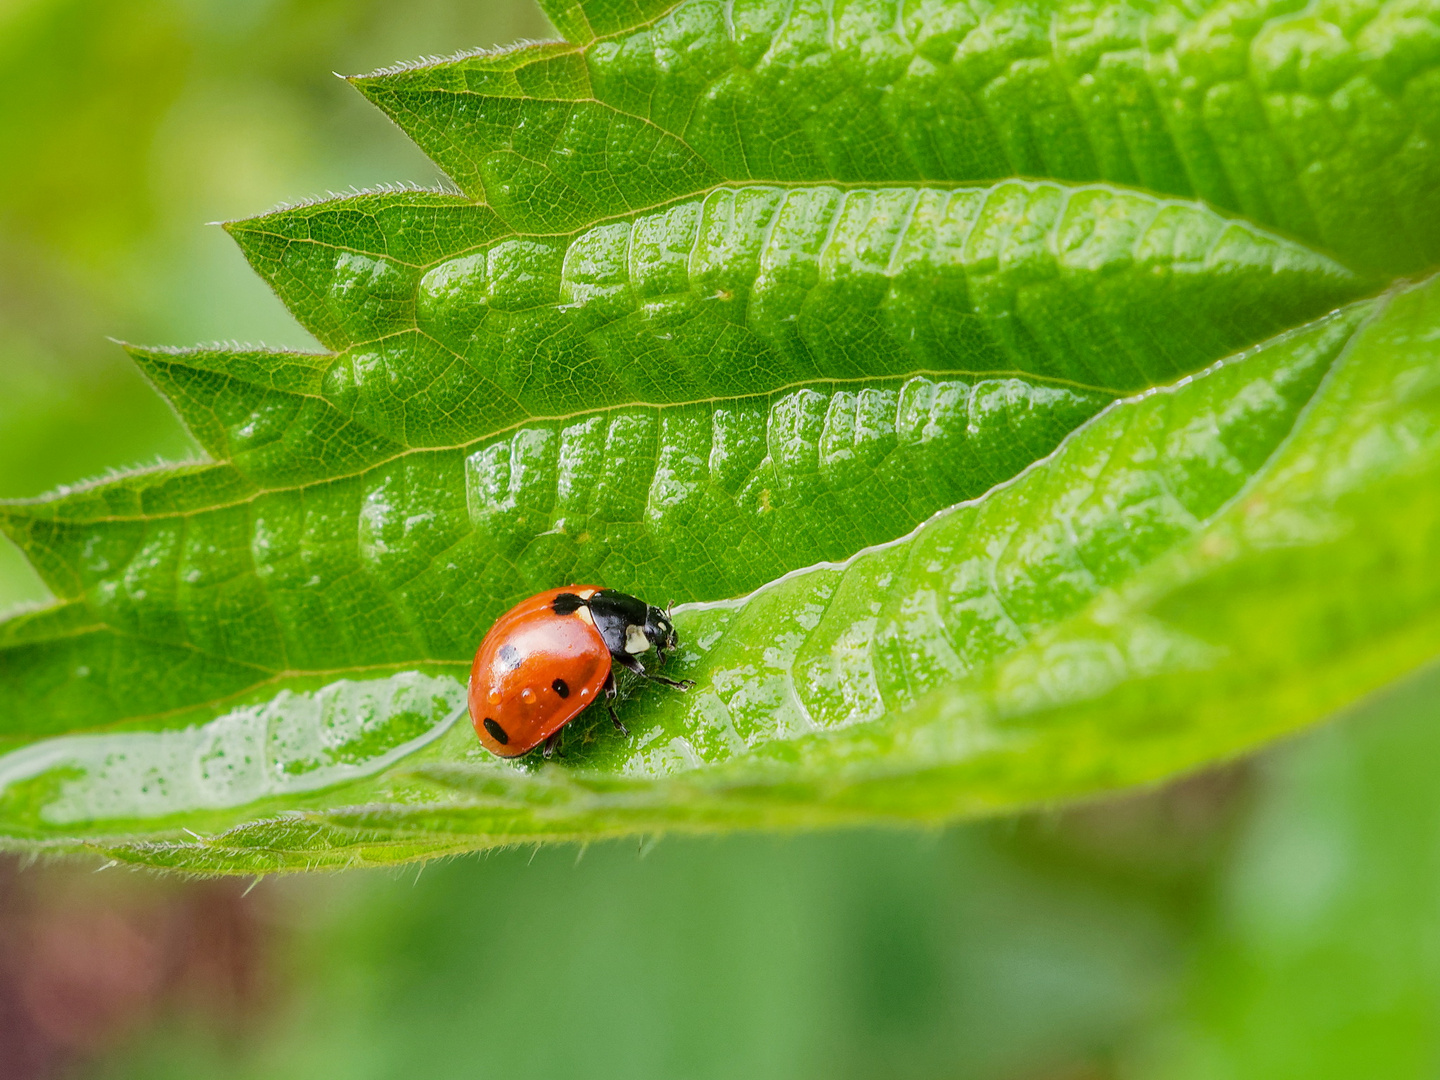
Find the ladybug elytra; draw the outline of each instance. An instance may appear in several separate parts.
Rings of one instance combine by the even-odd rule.
[[[473,726],[483,746],[501,757],[519,757],[543,742],[545,756],[550,757],[561,728],[604,694],[614,727],[628,735],[615,710],[614,663],[653,681],[682,690],[693,687],[693,680],[673,680],[647,671],[638,657],[654,647],[660,663],[679,642],[668,613],[633,596],[592,585],[573,585],[536,594],[508,611],[495,623],[477,650],[469,685],[469,707]]]

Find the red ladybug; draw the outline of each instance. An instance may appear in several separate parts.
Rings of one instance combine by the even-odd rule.
[[[560,729],[604,693],[615,728],[628,735],[614,708],[615,684],[612,668],[614,662],[643,677],[683,690],[694,685],[692,680],[677,681],[647,672],[637,657],[654,647],[660,663],[679,641],[666,612],[633,596],[592,585],[573,585],[537,594],[512,608],[495,623],[477,650],[469,685],[469,706],[473,726],[483,746],[501,757],[519,757],[543,741],[545,757],[550,757]]]

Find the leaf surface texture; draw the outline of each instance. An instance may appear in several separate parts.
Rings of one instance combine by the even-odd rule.
[[[130,347],[209,456],[0,507],[0,525],[34,563],[56,600],[0,623],[0,835],[20,847],[105,849],[115,857],[199,872],[256,872],[388,862],[525,840],[995,812],[1157,779],[1230,756],[1314,721],[1440,653],[1440,283],[1414,275],[1440,261],[1440,9],[1430,2],[1136,8],[1114,4],[590,2],[549,7],[567,41],[520,46],[355,79],[457,182],[461,193],[396,189],[301,205],[226,226],[250,262],[328,353]],[[565,729],[561,762],[498,762],[478,747],[464,715],[464,680],[477,642],[501,611],[533,592],[582,579],[674,603],[683,646],[668,673],[698,681],[688,695],[628,682],[622,708],[632,739],[587,714]]]

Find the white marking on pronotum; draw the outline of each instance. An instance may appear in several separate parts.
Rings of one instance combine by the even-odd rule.
[[[627,653],[636,654],[643,653],[649,649],[650,643],[641,627],[631,623],[626,630],[625,648]]]

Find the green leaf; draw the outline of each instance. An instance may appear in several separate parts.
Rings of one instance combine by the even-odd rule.
[[[1328,29],[1308,16],[1061,9],[851,4],[816,32],[808,8],[693,2],[662,10],[584,1],[550,13],[574,39],[385,74],[360,81],[472,194],[395,189],[294,207],[226,226],[253,266],[331,353],[130,348],[210,457],[0,506],[0,523],[57,598],[0,624],[0,844],[64,850],[87,845],[123,859],[209,873],[382,863],[504,843],[646,831],[955,816],[1030,805],[1153,780],[1236,753],[1312,721],[1439,653],[1440,279],[1373,294],[1387,269],[1425,264],[1439,196],[1423,131],[1435,10],[1410,0]],[[1347,240],[1195,184],[1055,164],[1102,143],[1092,120],[1042,108],[1041,84],[1060,88],[1070,110],[1101,90],[1136,162],[1169,138],[1182,176],[1206,175],[1165,103],[1162,52],[1185,70],[1284,50],[1304,58],[1293,75],[1313,90],[1332,61],[1355,79],[1381,79],[1414,148],[1376,172],[1348,158]],[[537,590],[584,579],[680,604],[678,670],[698,682],[689,694],[625,685],[626,740],[588,713],[565,729],[561,761],[499,762],[480,749],[464,714],[464,679],[479,638],[502,610]],[[968,115],[961,99],[907,84],[925,65],[988,72],[973,102],[1026,131],[1046,169],[1002,154],[996,172],[919,168],[916,146],[984,149],[948,127]],[[1267,155],[1291,135],[1274,119],[1237,152],[1285,214],[1309,206]],[[742,176],[706,124],[719,101],[736,145],[768,148]],[[1331,91],[1358,145],[1370,120]],[[1368,215],[1375,208],[1420,224],[1386,232]],[[1088,68],[1066,67],[1082,39],[1100,42]],[[1239,205],[1292,239],[1224,210]],[[1142,180],[1151,192],[1081,180]],[[1023,43],[1044,28],[1044,56]]]
[[[1017,474],[1116,395],[1190,371],[1354,291],[1354,277],[1328,260],[1197,207],[1099,189],[1008,183],[993,189],[944,191],[743,188],[547,243],[509,238],[465,250],[489,212],[420,194],[373,196],[293,210],[233,228],[253,259],[338,356],[132,350],[217,463],[136,475],[43,501],[0,507],[0,523],[69,608],[34,616],[13,630],[28,659],[0,671],[7,698],[23,705],[10,737],[51,731],[57,714],[73,729],[143,722],[247,692],[287,672],[336,674],[383,665],[466,662],[486,628],[508,605],[559,580],[597,579],[637,593],[688,602],[740,595],[783,573],[902,535],[934,513]]]
[[[1394,273],[1419,270],[1440,261],[1440,218],[1433,212],[1440,171],[1440,16],[1427,0],[1322,4],[1215,2],[1157,8],[1092,0],[1014,3],[860,0],[833,8],[819,0],[661,3],[556,3],[547,10],[575,45],[547,43],[381,72],[353,81],[473,196],[482,198],[517,229],[549,232],[631,212],[645,202],[688,195],[721,181],[981,181],[1019,175],[1074,181],[1104,180],[1202,199],[1332,250],[1361,268]]]

